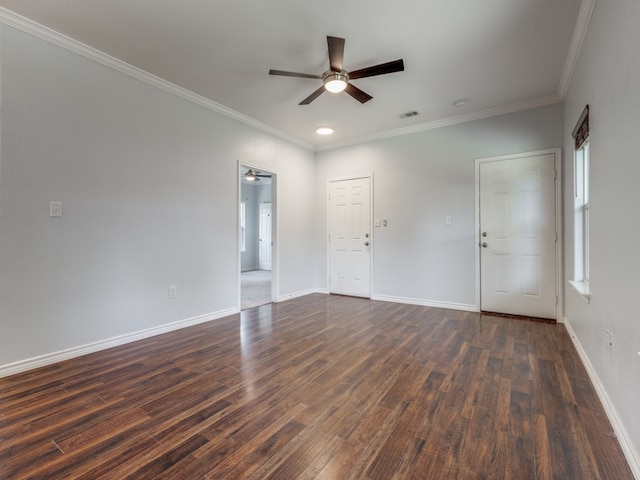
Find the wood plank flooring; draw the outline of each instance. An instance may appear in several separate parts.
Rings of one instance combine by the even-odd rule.
[[[519,479],[633,479],[610,425],[563,325],[318,294],[253,309],[224,319],[162,335],[0,380],[0,479],[6,479],[320,479]]]

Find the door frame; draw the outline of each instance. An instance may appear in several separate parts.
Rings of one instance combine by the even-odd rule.
[[[475,158],[475,231],[474,235],[475,261],[475,285],[476,307],[477,311],[481,311],[481,272],[480,249],[480,164],[497,161],[514,160],[519,158],[550,154],[554,155],[555,171],[555,229],[556,233],[555,254],[555,285],[557,301],[556,306],[556,319],[557,323],[563,323],[563,287],[562,283],[563,273],[563,267],[562,254],[563,250],[562,207],[562,174],[561,147],[542,150],[490,157]]]
[[[241,176],[243,168],[249,168],[269,173],[271,177],[272,231],[272,248],[271,289],[271,301],[274,303],[278,301],[279,283],[279,261],[278,223],[277,207],[278,203],[277,194],[277,182],[278,174],[276,170],[270,167],[251,162],[242,161],[238,160],[236,174],[237,187],[236,204],[236,225],[237,239],[236,244],[237,264],[236,268],[237,280],[237,309],[241,312],[241,236],[240,213],[240,206],[242,199],[242,181]]]
[[[326,279],[327,293],[331,295],[331,286],[330,282],[331,270],[331,256],[329,236],[331,225],[331,208],[329,199],[331,183],[365,178],[369,179],[370,188],[369,193],[370,210],[369,214],[370,234],[371,239],[370,244],[369,273],[369,296],[365,298],[372,298],[373,294],[373,279],[374,275],[373,260],[375,245],[375,239],[373,223],[374,213],[374,173],[355,175],[331,178],[328,178],[326,186],[326,238]]]

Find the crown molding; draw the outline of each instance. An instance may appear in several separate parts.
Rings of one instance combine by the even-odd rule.
[[[583,0],[581,4],[573,34],[559,86],[558,93],[559,97],[564,101],[572,79],[583,44],[591,17],[595,7],[596,0]]]
[[[188,101],[291,143],[311,151],[315,149],[314,145],[299,140],[252,118],[154,75],[60,33],[5,8],[0,8],[0,23],[31,35],[71,52],[93,61],[138,80]]]
[[[468,114],[451,117],[444,119],[360,137],[341,142],[317,147],[316,151],[325,151],[394,137],[453,125],[519,111],[563,102],[565,98],[575,70],[579,56],[596,2],[596,0],[582,0],[562,74],[557,94],[485,110]]]
[[[344,141],[320,146],[302,141],[252,118],[129,64],[4,8],[0,8],[0,23],[22,31],[91,60],[176,96],[310,151],[319,152],[430,130],[524,110],[564,102],[578,59],[595,4],[597,0],[582,0],[578,16],[564,67],[557,94],[434,121],[359,137]]]
[[[554,104],[564,101],[559,95],[551,95],[545,97],[524,101],[471,113],[397,129],[381,132],[375,134],[363,136],[338,143],[318,147],[317,151],[326,151],[339,148],[401,136],[444,127],[492,117],[496,116]]]

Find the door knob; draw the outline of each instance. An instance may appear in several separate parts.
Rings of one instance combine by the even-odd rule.
[[[485,237],[487,236],[487,232],[482,232],[482,236]]]
[[[488,243],[487,242],[483,242],[482,245],[483,248],[487,248],[488,247]]]
[[[364,243],[365,246],[369,246],[369,242],[368,241]]]

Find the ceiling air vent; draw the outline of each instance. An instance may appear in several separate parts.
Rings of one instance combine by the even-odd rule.
[[[419,115],[420,114],[416,111],[410,111],[408,112],[397,115],[402,119],[407,118]]]

